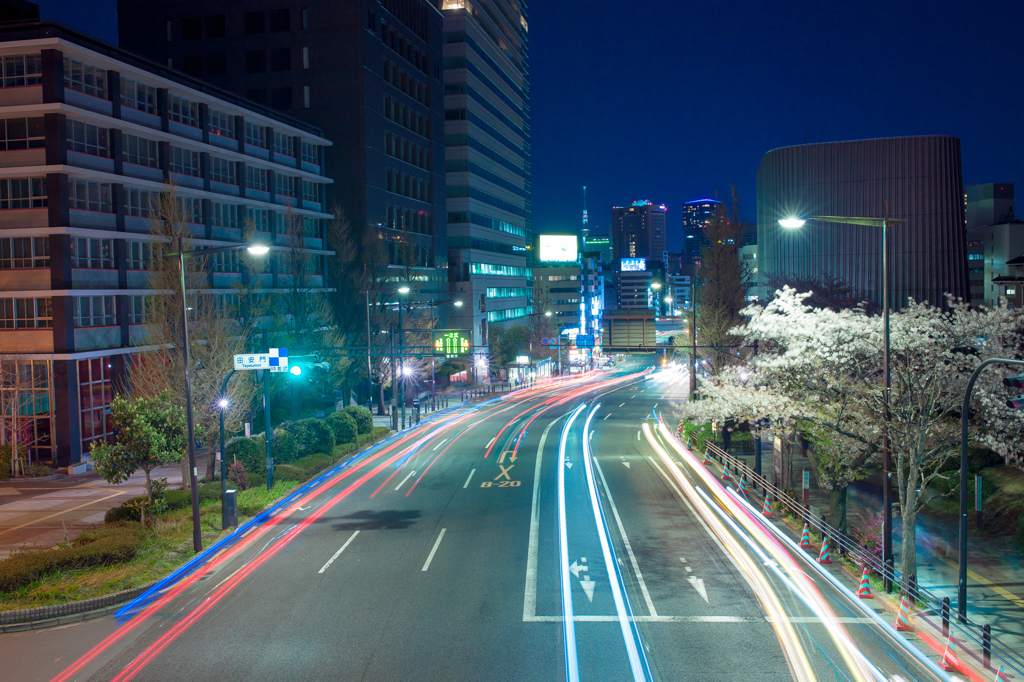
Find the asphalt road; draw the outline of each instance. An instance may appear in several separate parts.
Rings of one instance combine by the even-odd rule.
[[[0,659],[10,662],[2,679],[149,680],[401,680],[854,679],[830,624],[807,605],[807,597],[753,549],[757,535],[728,525],[726,503],[715,503],[710,489],[657,429],[656,414],[676,415],[689,383],[677,373],[640,373],[641,361],[585,381],[576,380],[454,410],[371,451],[157,597],[120,626],[112,618],[56,630],[0,636]],[[854,644],[885,678],[930,679],[930,675],[837,589],[818,578],[813,581]],[[765,604],[776,600],[786,617],[767,619]],[[709,489],[707,507],[686,483]]]

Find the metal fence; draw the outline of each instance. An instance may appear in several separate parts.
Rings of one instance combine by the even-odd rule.
[[[743,476],[752,489],[759,489],[778,503],[781,511],[789,510],[818,532],[823,538],[828,537],[830,547],[860,565],[879,575],[902,593],[923,605],[922,611],[941,619],[943,635],[947,637],[952,627],[955,636],[962,641],[974,643],[981,652],[984,666],[991,669],[993,657],[1008,670],[1024,676],[1024,661],[1019,653],[1002,644],[993,636],[989,624],[979,625],[968,618],[962,623],[958,618],[950,619],[950,597],[940,598],[933,593],[920,587],[913,576],[905,576],[896,569],[891,561],[883,562],[853,538],[827,523],[823,516],[814,517],[803,503],[770,483],[764,476],[757,474],[741,460],[713,443],[704,442],[705,455],[729,466],[737,478]]]

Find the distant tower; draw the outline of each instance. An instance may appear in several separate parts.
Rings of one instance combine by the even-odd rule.
[[[589,233],[588,222],[588,217],[586,205],[586,186],[583,186],[583,201],[582,224],[582,236],[585,240]]]

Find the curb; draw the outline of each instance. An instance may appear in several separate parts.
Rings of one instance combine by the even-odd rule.
[[[43,482],[56,480],[60,478],[66,477],[66,474],[58,473],[55,473],[44,476],[36,477],[27,477],[9,478],[0,480],[0,486],[8,484],[32,482]]]
[[[158,581],[153,581],[144,585],[111,594],[63,604],[0,612],[0,634],[43,629],[100,618],[114,613],[121,604],[142,594],[153,586]]]

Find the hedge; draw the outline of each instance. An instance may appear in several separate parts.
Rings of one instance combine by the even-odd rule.
[[[275,464],[293,462],[298,456],[298,449],[296,439],[290,432],[281,427],[273,430],[273,437],[271,449]]]
[[[294,436],[299,456],[303,456],[316,453],[331,453],[336,443],[333,429],[320,419],[307,418],[293,422],[287,422],[280,426]]]
[[[134,558],[144,539],[144,534],[139,530],[127,525],[111,525],[82,533],[71,545],[43,551],[21,552],[0,561],[0,592],[12,592],[55,571],[116,564],[126,562]]]
[[[356,441],[357,432],[357,424],[354,418],[348,412],[340,411],[331,414],[326,418],[325,422],[333,431],[337,445]]]
[[[359,435],[373,432],[373,416],[369,409],[361,406],[353,405],[349,405],[344,408],[344,412],[352,416],[356,423]]]
[[[266,459],[264,439],[260,437],[253,437],[249,438],[239,437],[233,439],[226,444],[225,449],[228,462],[241,461],[244,465],[247,473],[266,474]]]

